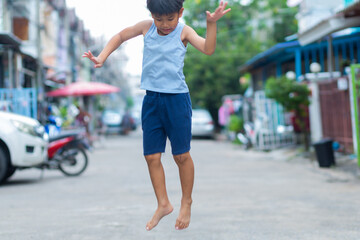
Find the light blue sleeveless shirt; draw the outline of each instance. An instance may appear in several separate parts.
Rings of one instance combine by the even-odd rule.
[[[157,28],[153,22],[152,25],[144,38],[144,45],[143,58],[141,82],[140,88],[146,90],[165,93],[185,93],[190,92],[185,81],[185,77],[183,73],[184,59],[187,48],[181,40],[181,34],[184,27],[184,23],[179,23],[173,32],[165,36],[158,35]]]

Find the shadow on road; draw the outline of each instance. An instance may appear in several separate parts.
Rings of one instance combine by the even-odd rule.
[[[59,175],[46,175],[46,173],[42,173],[44,174],[43,176],[41,172],[40,171],[38,176],[37,174],[37,176],[33,174],[30,176],[22,176],[24,175],[23,173],[18,175],[13,176],[10,178],[5,182],[0,185],[0,188],[13,187],[28,185],[37,184],[51,181],[58,180],[66,178],[65,176]]]

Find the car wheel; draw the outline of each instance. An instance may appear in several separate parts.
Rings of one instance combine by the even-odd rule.
[[[7,180],[9,178],[15,173],[16,169],[15,167],[11,166],[7,168],[9,169],[8,170],[6,176],[4,180]]]
[[[6,178],[8,171],[8,160],[4,151],[1,147],[0,150],[0,183],[4,182],[6,179]]]

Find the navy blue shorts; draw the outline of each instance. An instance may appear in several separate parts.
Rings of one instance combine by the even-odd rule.
[[[191,124],[192,110],[190,97],[189,93],[172,94],[147,91],[143,101],[142,112],[143,145],[144,156],[152,154],[165,152],[166,143],[166,139],[169,138],[171,145],[173,155],[177,155],[185,153],[190,150],[191,132]]]

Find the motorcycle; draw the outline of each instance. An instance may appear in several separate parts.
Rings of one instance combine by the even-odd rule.
[[[245,149],[247,150],[251,148],[255,142],[255,138],[256,136],[254,128],[254,125],[250,122],[245,122],[243,128],[244,128],[244,132],[241,132],[237,134],[237,136],[238,140],[242,143]]]
[[[88,163],[88,157],[85,149],[90,150],[90,147],[86,140],[85,136],[80,133],[74,132],[72,133],[60,134],[56,136],[49,138],[48,153],[48,158],[46,162],[37,167],[43,169],[58,169],[67,176],[77,176],[84,172],[87,167]]]
[[[61,118],[53,115],[50,115],[46,121],[47,123],[44,125],[45,131],[48,135],[50,137],[56,136],[56,135],[60,134],[61,130],[61,126],[63,121],[62,120]]]

